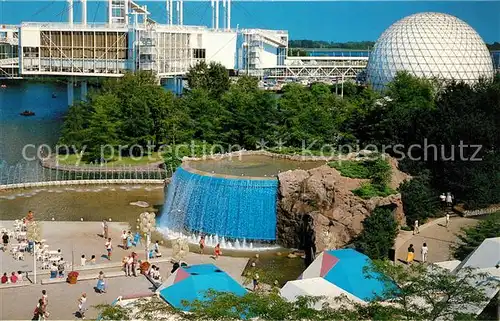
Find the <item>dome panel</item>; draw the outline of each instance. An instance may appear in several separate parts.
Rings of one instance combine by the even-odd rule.
[[[368,80],[374,88],[380,90],[384,88],[387,83],[393,79],[397,71],[406,70],[415,76],[424,77],[435,77],[447,80],[452,79],[471,83],[476,81],[480,78],[493,78],[493,63],[489,52],[484,42],[474,29],[460,19],[450,15],[439,13],[428,12],[411,15],[396,22],[383,32],[377,41],[370,56],[367,68]]]

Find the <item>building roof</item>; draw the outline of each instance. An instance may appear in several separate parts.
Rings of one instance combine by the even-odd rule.
[[[496,237],[494,238],[489,238],[484,240],[479,247],[474,250],[471,255],[466,258],[463,263],[462,267],[468,267],[482,269],[495,267],[498,264],[500,264],[500,237]]]

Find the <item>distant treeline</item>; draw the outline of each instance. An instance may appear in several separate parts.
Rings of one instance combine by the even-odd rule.
[[[500,50],[500,44],[499,42],[495,42],[491,44],[486,44],[489,50]]]
[[[374,47],[375,41],[346,42],[344,43],[323,41],[305,40],[289,40],[289,48],[314,48],[337,49],[360,50],[368,50]],[[486,44],[489,50],[500,50],[500,42],[495,42],[491,44]],[[298,55],[302,56],[301,54]]]

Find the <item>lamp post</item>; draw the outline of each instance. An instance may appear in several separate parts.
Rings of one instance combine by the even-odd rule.
[[[155,228],[156,223],[155,216],[156,216],[154,212],[145,212],[140,214],[140,229],[145,235],[146,233],[146,243],[145,247],[146,255],[146,261],[149,262],[149,247],[150,243],[151,233]]]
[[[36,254],[36,250],[35,243],[41,241],[41,233],[42,235],[40,224],[36,221],[32,221],[28,223],[27,230],[27,237],[29,241],[33,242],[33,272],[34,276],[33,283],[36,284],[37,282],[36,278],[37,274]]]

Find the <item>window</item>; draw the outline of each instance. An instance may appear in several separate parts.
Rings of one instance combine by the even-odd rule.
[[[206,49],[193,49],[193,58],[198,59],[205,59],[206,57]]]

